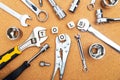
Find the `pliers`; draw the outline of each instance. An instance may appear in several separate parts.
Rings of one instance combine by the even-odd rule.
[[[57,71],[58,68],[60,71],[60,80],[62,80],[63,76],[66,63],[66,62],[70,48],[71,41],[70,37],[66,34],[62,34],[57,37],[56,38],[56,58],[54,71],[52,76],[52,80],[54,80],[55,75]],[[62,53],[62,54],[61,55],[61,53]]]

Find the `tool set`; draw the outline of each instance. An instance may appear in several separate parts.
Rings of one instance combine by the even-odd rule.
[[[4,80],[16,80],[16,79],[23,71],[29,67],[30,67],[30,63],[42,53],[46,51],[49,47],[49,45],[47,44],[45,44],[41,47],[41,44],[47,40],[48,36],[46,36],[46,28],[39,26],[38,26],[34,28],[30,36],[26,41],[21,44],[16,46],[0,56],[0,70],[2,69],[10,62],[19,55],[26,49],[30,47],[40,47],[40,51],[31,58],[30,60],[26,61],[20,66],[3,79]],[[58,27],[54,26],[53,26],[51,30],[52,34],[54,34],[58,35],[56,38],[55,41],[56,45],[55,52],[55,57],[54,68],[53,73],[51,77],[51,80],[54,80],[57,72],[58,69],[60,73],[59,78],[61,80],[63,79],[63,77],[65,70],[67,60],[71,45],[71,39],[69,35],[67,34],[60,34],[59,36],[58,34]],[[117,51],[120,52],[120,46],[111,40],[94,28],[92,26],[87,19],[83,18],[84,19],[80,19],[77,24],[77,29],[83,32],[89,32],[98,38]],[[34,12],[36,16],[39,21],[43,22],[47,21],[48,17],[48,13],[44,10],[40,10],[35,4],[30,1],[32,0],[21,0],[30,10]],[[1,2],[0,3],[0,9],[1,9],[7,12],[19,20],[21,25],[25,27],[27,27],[30,25],[26,23],[27,18],[28,19],[32,19],[31,18],[30,16],[26,14],[22,15],[18,13]],[[93,43],[89,48],[88,52],[91,58],[95,59],[96,60],[103,58],[105,55],[105,47],[102,45],[98,43]],[[80,55],[82,63],[83,69],[86,72],[88,72],[88,68],[83,50],[83,46],[81,43],[81,38],[80,34],[75,35],[75,37],[77,41],[78,47],[79,47]],[[14,40],[19,39],[22,35],[22,31],[18,28],[14,27],[10,27],[7,31],[7,36],[10,40]],[[102,9],[98,9],[97,11],[96,9],[96,16],[97,20],[96,21],[98,24],[103,23],[108,23],[111,21],[120,21],[120,18],[109,18],[103,17]],[[53,8],[53,9],[58,17],[61,19],[65,18],[67,15],[56,3],[54,0],[48,0],[48,1]],[[108,8],[115,6],[118,4],[119,0],[101,0],[101,3],[103,7]],[[73,0],[69,8],[69,11],[73,13],[75,12],[80,2],[80,0]],[[87,4],[87,8],[92,11],[95,7],[96,0],[91,0],[90,4],[88,6]],[[39,66],[42,67],[54,65],[44,61],[40,61]],[[70,21],[67,25],[69,29],[73,29],[76,26],[74,22],[72,21]],[[44,6],[43,5],[43,0],[39,0],[40,7]],[[45,16],[44,18],[40,16],[40,14],[44,14]]]
[[[14,80],[18,77],[19,77],[22,72],[29,67],[30,67],[30,63],[42,53],[46,51],[48,48],[49,50],[49,45],[48,44],[44,44],[46,45],[42,46],[41,50],[30,59],[27,61],[26,61],[19,67],[11,73],[6,77],[2,80]]]

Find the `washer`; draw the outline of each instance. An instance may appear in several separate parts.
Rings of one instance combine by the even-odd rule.
[[[104,57],[105,53],[105,49],[103,45],[96,43],[94,44],[92,44],[89,49],[89,55],[94,59],[100,59]]]
[[[8,39],[13,40],[15,40],[21,37],[22,35],[22,33],[20,29],[15,27],[10,27],[9,29],[8,27],[7,34]]]

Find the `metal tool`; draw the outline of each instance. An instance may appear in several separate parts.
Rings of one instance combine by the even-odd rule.
[[[89,11],[94,10],[95,6],[95,4],[96,0],[91,0],[90,4],[87,6],[88,10],[91,10]]]
[[[86,63],[85,57],[83,52],[82,45],[80,40],[81,38],[79,34],[78,33],[75,37],[78,43],[79,48],[80,52],[81,59],[83,67],[83,69],[86,73],[88,70]]]
[[[89,48],[89,55],[94,59],[99,59],[103,58],[105,54],[105,50],[104,46],[98,43],[96,43],[92,44]]]
[[[40,6],[41,8],[43,5],[43,0],[39,0]]]
[[[0,3],[0,8],[13,16],[19,20],[22,26],[26,27],[29,26],[26,22],[27,19],[31,19],[29,15],[26,14],[22,15],[18,13],[4,4],[1,2]]]
[[[97,11],[96,9],[96,14],[97,22],[98,24],[103,23],[109,23],[111,21],[120,21],[120,18],[109,18],[103,17],[103,13],[102,9],[98,9]]]
[[[46,51],[48,48],[49,50],[49,45],[48,44],[44,44],[46,45],[42,46],[41,50],[30,59],[28,61],[24,61],[24,63],[16,69],[3,79],[4,80],[14,80],[19,76],[20,76],[21,73],[29,67],[30,67],[30,63],[42,53]]]
[[[14,27],[10,27],[9,29],[8,27],[7,34],[8,39],[13,40],[15,40],[21,37],[22,35],[22,31],[18,28]]]
[[[87,19],[83,19],[79,20],[79,21],[77,25],[78,27],[77,28],[82,31],[85,32],[87,31],[91,33],[104,42],[108,45],[111,46],[111,47],[119,52],[120,52],[120,46],[116,44],[116,43],[109,39],[104,35],[92,27]]]
[[[102,0],[102,3],[103,7],[108,8],[116,6],[118,4],[119,0]]]
[[[48,0],[48,1],[51,5],[56,13],[57,16],[58,14],[59,19],[62,19],[66,17],[66,13],[56,4],[54,0]]]
[[[55,75],[58,69],[60,70],[60,78],[59,76],[60,80],[62,80],[65,68],[66,62],[70,48],[71,41],[70,37],[66,34],[62,34],[57,37],[56,38],[56,58],[54,71],[52,77],[52,79],[50,80],[54,80]]]
[[[42,27],[41,27],[38,27],[34,28],[34,29],[30,36],[25,42],[18,46],[16,46],[2,55],[0,57],[0,69],[2,69],[4,67],[11,61],[15,58],[22,53],[22,51],[30,47],[37,46],[35,47],[40,47],[41,45],[40,44],[44,42],[48,37],[43,34],[43,32],[47,29]]]
[[[80,2],[80,0],[73,0],[73,1],[69,9],[70,12],[74,13]]]
[[[41,10],[34,4],[29,0],[21,0],[25,5],[35,13],[38,20],[42,22],[46,21],[48,18],[48,14],[45,10]],[[45,17],[43,18],[41,18],[40,14],[45,14]]]
[[[45,61],[40,61],[40,64],[39,64],[41,67],[50,66],[50,63],[44,62]]]

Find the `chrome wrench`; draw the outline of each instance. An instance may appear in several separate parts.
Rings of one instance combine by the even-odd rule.
[[[81,42],[80,38],[81,39],[79,34],[78,33],[75,37],[77,41],[79,47],[81,59],[83,67],[83,69],[86,73],[88,70],[86,63],[85,57],[83,51]]]
[[[104,35],[92,27],[87,19],[83,19],[79,20],[79,21],[77,25],[78,27],[77,28],[82,31],[85,32],[87,31],[91,33],[104,42],[108,45],[111,46],[111,47],[119,52],[120,52],[120,46],[116,44],[116,43],[109,39]]]
[[[25,14],[23,15],[20,14],[10,8],[1,2],[0,3],[0,8],[5,11],[7,12],[19,20],[22,26],[26,27],[30,25],[26,24],[26,20],[31,18],[30,17],[30,16]]]
[[[48,14],[45,10],[41,10],[34,4],[29,0],[21,0],[25,5],[35,13],[38,20],[42,22],[46,21],[48,18]],[[45,14],[45,17],[43,18],[40,17],[40,14],[43,14],[41,13]]]

